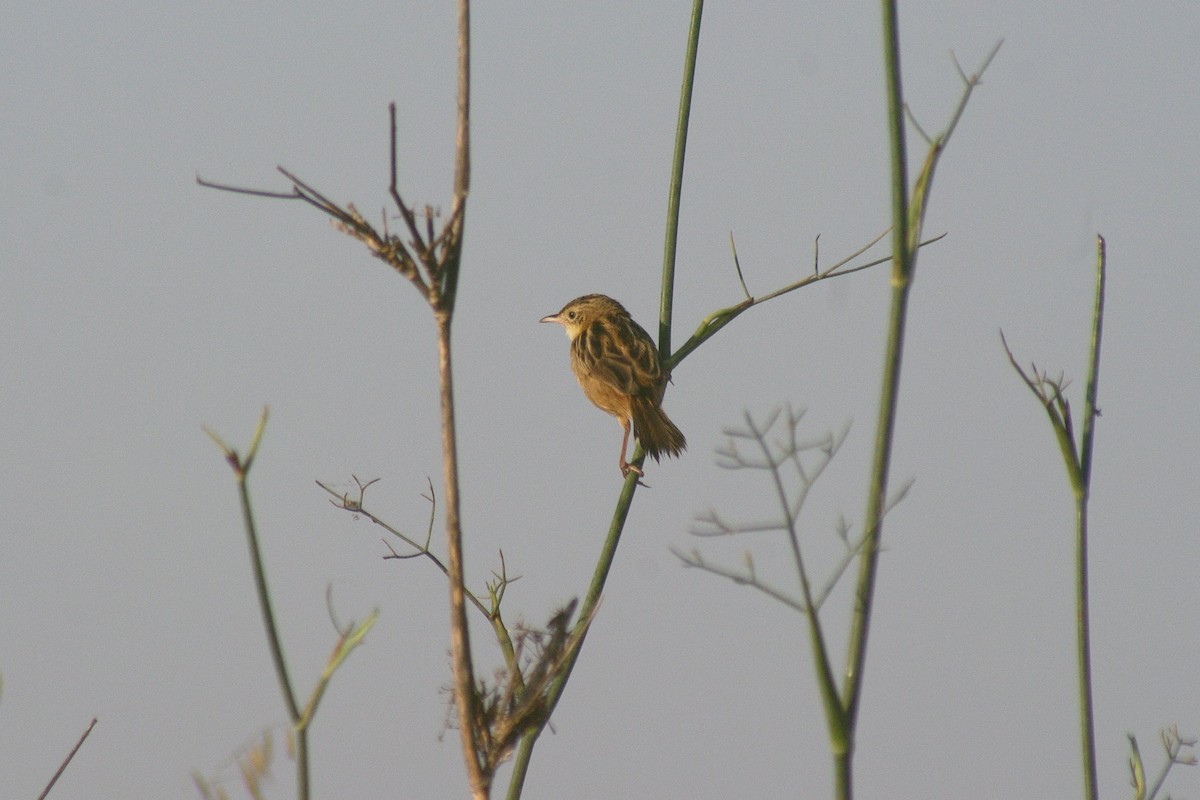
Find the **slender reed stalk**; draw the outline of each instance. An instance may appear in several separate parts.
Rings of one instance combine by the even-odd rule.
[[[462,534],[459,504],[456,429],[454,411],[450,325],[450,313],[438,314],[439,373],[441,393],[444,487],[446,510],[447,567],[449,578],[451,617],[451,650],[455,704],[458,716],[458,724],[472,795],[478,800],[490,797],[492,774],[484,768],[479,695],[476,691],[466,611]]]
[[[248,487],[248,477],[259,447],[268,417],[268,411],[265,407],[245,456],[241,456],[209,431],[210,436],[225,453],[226,460],[234,470],[257,595],[274,668],[295,737],[297,794],[298,800],[308,800],[310,794],[307,725],[299,725],[304,716],[298,703],[286,662],[271,599]]]
[[[525,734],[518,746],[506,800],[516,800],[521,796],[533,748],[563,692],[582,647],[583,640],[601,597],[638,484],[638,474],[631,470],[622,486],[587,594],[581,607],[576,628],[580,641],[566,662],[562,671],[552,684],[547,697],[547,714],[542,723]],[[694,0],[691,18],[679,107],[671,178],[668,195],[668,208],[660,294],[659,353],[670,354],[674,276],[683,170],[693,87],[704,0]],[[644,461],[644,452],[639,442],[631,462],[639,468]]]
[[[457,458],[457,439],[454,407],[451,331],[459,272],[466,201],[469,191],[470,165],[470,0],[457,0],[458,31],[456,145],[453,210],[445,231],[445,250],[440,256],[432,251],[429,256],[437,266],[430,269],[430,301],[438,331],[440,403],[443,452],[444,493],[446,509],[445,527],[451,613],[451,649],[454,695],[464,759],[472,795],[477,800],[486,800],[490,795],[493,773],[486,765],[482,714],[471,654],[465,595],[465,572]],[[430,250],[434,251],[434,237],[430,236]]]
[[[848,799],[853,796],[852,775],[854,744],[873,603],[884,512],[887,506],[888,480],[898,402],[908,297],[913,281],[925,213],[936,166],[964,110],[971,93],[1000,46],[995,46],[975,75],[962,75],[965,85],[960,101],[945,130],[929,142],[929,150],[910,197],[908,185],[907,146],[905,132],[905,106],[902,87],[897,0],[883,0],[883,44],[891,166],[892,232],[892,289],[876,436],[864,523],[869,532],[861,559],[856,586],[842,696],[845,719],[844,730],[830,732],[835,766],[835,797]]]
[[[694,0],[687,44],[677,120],[673,162],[668,194],[668,206],[661,281],[659,336],[659,352],[665,354],[671,353],[671,328],[673,316],[673,293],[684,163],[703,9],[703,0]]]
[[[1096,403],[1097,398],[1106,268],[1106,251],[1104,238],[1098,235],[1096,280],[1089,362],[1079,462],[1079,477],[1074,490],[1076,501],[1076,567],[1077,645],[1082,763],[1086,799],[1094,800],[1098,797],[1090,643],[1090,620],[1088,578],[1088,535],[1087,524],[1095,419],[1098,415]]]
[[[276,675],[286,706],[295,747],[297,794],[298,800],[308,800],[310,793],[308,731],[328,684],[336,670],[362,641],[377,619],[378,611],[374,612],[362,623],[351,623],[343,629],[338,629],[339,638],[305,705],[301,707],[293,687],[278,631],[278,624],[271,599],[248,487],[248,477],[264,432],[269,410],[264,408],[254,435],[244,457],[227,445],[214,433],[206,428],[206,432],[223,452],[236,477],[240,503],[250,554],[257,595]]]
[[[1040,401],[1049,418],[1058,443],[1075,500],[1075,518],[1076,559],[1075,564],[1076,639],[1082,771],[1085,799],[1094,800],[1098,797],[1090,645],[1090,620],[1088,578],[1088,511],[1095,419],[1099,414],[1096,406],[1106,272],[1106,246],[1104,237],[1097,235],[1097,271],[1082,432],[1078,444],[1075,439],[1070,405],[1063,393],[1067,383],[1062,377],[1052,378],[1033,364],[1028,372],[1019,365],[1001,334],[1002,343],[1012,365],[1027,386]]]
[[[853,750],[878,562],[879,544],[882,532],[882,510],[885,504],[897,403],[908,297],[916,254],[909,243],[909,207],[907,161],[897,8],[894,0],[884,0],[883,5],[883,40],[892,178],[891,182],[893,241],[892,292],[875,444],[864,524],[870,531],[860,561],[841,702],[845,711],[845,728],[831,739],[835,770],[835,798],[852,798]]]

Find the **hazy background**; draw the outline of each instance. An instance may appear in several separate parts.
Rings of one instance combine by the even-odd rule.
[[[286,720],[259,618],[231,472],[200,425],[244,447],[264,402],[273,412],[251,483],[285,646],[299,692],[307,694],[336,638],[324,605],[327,584],[342,622],[381,608],[380,623],[335,679],[312,730],[316,797],[452,798],[467,792],[456,734],[440,742],[448,680],[445,582],[427,563],[384,561],[380,529],[332,508],[314,482],[378,477],[367,503],[399,528],[425,530],[427,475],[440,487],[433,324],[414,290],[307,206],[198,189],[194,177],[286,190],[277,163],[374,219],[387,199],[387,102],[399,105],[402,189],[407,200],[448,208],[452,170],[454,13],[450,3],[86,3],[11,4],[0,16],[0,329],[3,335],[3,464],[0,483],[0,795],[35,797],[93,715],[101,721],[51,796],[190,798],[193,768],[241,793],[231,755],[260,729]],[[893,475],[916,484],[887,522],[855,772],[860,797],[1066,797],[1079,790],[1070,492],[1049,425],[999,347],[1001,325],[1019,356],[1074,378],[1072,401],[1081,410],[1097,231],[1108,237],[1110,267],[1093,490],[1092,581],[1096,718],[1102,795],[1127,797],[1127,731],[1156,769],[1161,725],[1200,734],[1197,620],[1200,292],[1194,238],[1200,207],[1200,87],[1194,71],[1200,16],[1191,3],[905,3],[901,16],[906,97],[926,131],[940,130],[962,88],[950,52],[970,71],[1001,37],[1006,42],[970,105],[938,173],[926,230],[950,235],[922,253],[910,310]],[[479,3],[474,10],[473,176],[455,344],[469,585],[481,589],[502,550],[513,575],[506,615],[539,623],[586,586],[619,488],[617,424],[588,405],[570,375],[563,332],[536,321],[586,291],[614,294],[649,328],[655,323],[671,147],[690,3]],[[836,517],[860,523],[877,400],[889,274],[881,268],[791,294],[747,313],[679,367],[665,406],[690,440],[686,457],[648,470],[581,662],[531,766],[526,798],[823,797],[832,771],[801,618],[748,589],[681,567],[667,547],[695,545],[735,563],[747,546],[781,583],[788,574],[772,538],[698,543],[687,531],[705,508],[757,518],[771,510],[767,479],[715,467],[722,429],[787,402],[807,408],[806,433],[854,426],[807,508],[805,541],[819,575],[837,554]],[[682,213],[674,339],[741,295],[727,245],[732,229],[751,292],[764,293],[811,271],[815,236],[827,264],[886,228],[889,210],[877,4],[709,3],[702,32]],[[484,626],[473,621],[482,674],[500,662]],[[843,660],[844,598],[827,610],[838,663]],[[1200,773],[1179,767],[1174,794],[1200,795]],[[278,763],[273,796],[291,795],[291,764]]]

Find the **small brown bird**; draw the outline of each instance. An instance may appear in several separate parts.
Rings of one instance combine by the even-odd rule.
[[[557,313],[541,318],[541,322],[556,322],[563,326],[569,339],[572,368],[585,395],[594,405],[617,418],[624,431],[619,462],[622,475],[632,470],[641,476],[641,470],[628,463],[625,458],[631,423],[635,434],[648,455],[658,461],[662,455],[677,456],[686,449],[686,439],[660,407],[668,378],[655,343],[647,332],[635,322],[620,303],[602,294],[590,294],[573,299]]]

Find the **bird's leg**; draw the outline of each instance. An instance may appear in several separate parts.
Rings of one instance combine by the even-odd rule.
[[[627,462],[625,456],[627,446],[630,433],[630,423],[628,417],[619,419],[623,429],[623,438],[620,453],[619,464],[622,475],[625,476],[631,471],[640,476],[644,476],[643,470]]]

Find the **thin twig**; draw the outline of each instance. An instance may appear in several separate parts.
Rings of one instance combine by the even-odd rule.
[[[784,592],[765,583],[751,570],[742,571],[706,561],[697,549],[685,552],[671,545],[668,549],[687,567],[699,569],[730,580],[736,584],[748,586],[801,613],[807,613],[807,607],[804,602],[788,595]]]
[[[381,540],[390,553],[382,557],[386,560],[404,560],[426,558],[444,575],[449,576],[449,568],[431,549],[432,532],[436,515],[436,504],[431,481],[428,496],[421,495],[430,502],[430,513],[425,542],[421,543],[401,531],[379,517],[365,506],[365,490],[379,479],[364,482],[352,475],[358,486],[359,492],[358,498],[352,498],[319,480],[314,482],[333,497],[331,502],[335,507],[363,517],[398,538],[414,550],[410,553],[400,553],[385,538]],[[498,613],[498,602],[490,610],[474,592],[466,591],[466,598],[484,617],[490,620]],[[504,584],[519,579],[504,577]]]
[[[749,296],[736,304],[711,313],[701,321],[690,338],[665,360],[669,372],[701,345],[748,309],[822,280],[845,276],[889,262],[890,257],[877,259],[850,267],[846,266],[879,242],[891,229],[889,228],[851,254],[823,270],[817,271],[771,292],[757,297]],[[936,242],[945,237],[945,233],[919,243],[923,247]],[[741,274],[740,262],[735,260],[735,269]],[[746,288],[743,281],[742,289]]]
[[[38,798],[38,800],[44,800],[89,735],[94,727],[97,723],[97,718],[93,718],[74,746],[60,765]]]
[[[196,179],[197,184],[204,187],[232,193],[276,199],[292,200],[297,199],[303,199],[297,191],[283,192],[255,189],[204,180],[198,173]]]
[[[744,294],[747,299],[752,299],[752,296],[747,287],[741,267],[737,252],[736,245],[732,230],[729,234],[730,245],[735,268],[739,283],[742,289]]]

